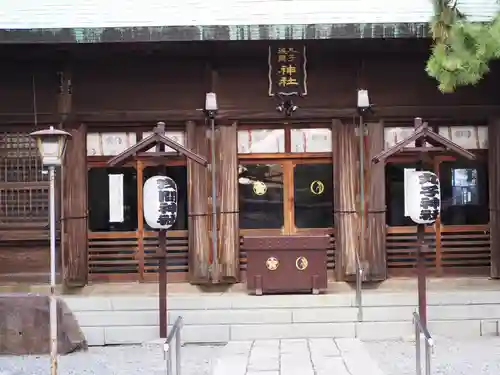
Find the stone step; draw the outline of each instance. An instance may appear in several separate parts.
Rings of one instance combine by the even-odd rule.
[[[227,294],[202,294],[170,295],[168,299],[168,308],[174,310],[201,310],[224,309],[258,309],[281,308],[296,308],[355,307],[355,293],[349,293],[318,295],[278,295],[252,296],[241,293],[229,293]],[[158,308],[158,296],[143,297],[139,295],[77,296],[68,295],[63,298],[70,300],[77,310],[84,311],[115,310],[148,310]],[[428,293],[427,301],[429,306],[457,305],[500,304],[500,291],[469,291],[464,292],[446,291]],[[390,293],[369,291],[363,293],[363,306],[368,307],[403,306],[414,306],[417,302],[417,292]]]
[[[317,338],[358,338],[365,341],[374,340],[412,340],[414,335],[412,322],[359,322],[357,323],[323,323],[235,325],[187,325],[183,327],[181,335],[183,343],[223,343],[233,340],[248,340],[277,338],[282,339]],[[129,344],[138,344],[159,338],[159,325],[134,326],[132,321],[130,326],[81,326],[82,330],[90,346]],[[498,336],[498,321],[482,320],[454,320],[450,321],[429,321],[429,329],[433,335],[454,338],[470,338],[482,336]]]
[[[183,341],[192,342],[218,343],[233,340],[241,340],[343,337],[357,337],[363,340],[413,338],[412,314],[416,307],[416,295],[412,293],[394,293],[366,294],[364,298],[363,321],[357,322],[358,309],[354,305],[354,296],[350,294],[312,296],[308,295],[249,296],[237,293],[230,295],[181,295],[168,297],[168,321],[173,322],[179,315],[184,318]],[[159,336],[158,301],[156,297],[125,296],[69,296],[64,299],[75,315],[88,340],[90,345],[119,344],[135,344],[153,340]],[[429,294],[428,316],[431,333],[449,337],[465,337],[497,334],[500,317],[500,292],[484,291],[469,293],[451,292]]]

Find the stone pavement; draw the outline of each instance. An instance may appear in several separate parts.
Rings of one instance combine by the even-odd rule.
[[[377,364],[370,356],[363,343],[357,339],[283,339],[277,340],[238,341],[230,342],[221,351],[219,357],[213,362],[213,375],[368,375],[384,375]]]

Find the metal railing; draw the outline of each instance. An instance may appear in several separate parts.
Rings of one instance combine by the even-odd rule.
[[[423,326],[419,315],[416,311],[413,314],[413,321],[415,328],[416,357],[416,375],[422,375],[421,354],[421,335],[423,335],[425,343],[425,375],[431,375],[431,355],[433,351],[434,347],[434,342],[427,328]]]
[[[171,330],[166,339],[164,346],[164,356],[166,363],[166,375],[181,375],[181,330],[183,325],[183,321],[182,317],[178,317],[175,322]],[[173,372],[172,355],[172,342],[175,338],[175,373]]]
[[[358,321],[363,321],[363,313],[362,292],[363,270],[360,260],[358,252],[356,250],[356,303],[358,310]]]

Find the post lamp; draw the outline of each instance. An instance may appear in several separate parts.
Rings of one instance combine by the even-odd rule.
[[[50,333],[51,347],[50,351],[51,359],[51,375],[57,375],[58,337],[57,320],[57,303],[55,295],[56,279],[56,253],[55,249],[56,239],[55,231],[56,227],[55,220],[55,168],[62,165],[65,150],[67,141],[72,135],[64,131],[56,129],[51,125],[50,128],[45,130],[36,131],[30,134],[36,141],[37,147],[42,160],[43,165],[47,166],[49,170],[50,196],[50,264],[51,268],[50,273]]]
[[[356,273],[356,297],[358,308],[358,320],[363,320],[363,315],[361,307],[362,303],[362,296],[361,291],[363,278],[365,277],[364,272],[365,272],[360,254],[363,256],[365,252],[366,242],[365,198],[365,179],[364,171],[365,167],[364,163],[365,159],[365,124],[363,115],[368,112],[372,112],[372,105],[370,101],[368,90],[364,89],[357,89],[357,108],[359,116],[359,162],[360,208],[360,239],[359,248],[356,254],[356,262],[357,266]]]
[[[217,233],[217,191],[216,170],[215,159],[216,155],[215,144],[215,117],[218,111],[217,95],[213,92],[206,93],[204,111],[206,118],[210,121],[211,137],[211,165],[210,163],[212,182],[212,259],[212,263],[211,267],[212,271],[212,276],[217,275],[218,260],[217,257],[217,246],[218,242]]]

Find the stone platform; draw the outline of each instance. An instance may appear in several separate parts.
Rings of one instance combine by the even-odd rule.
[[[282,340],[258,340],[252,341],[230,342],[222,349],[218,358],[214,362],[212,375],[328,375],[332,374],[339,375],[383,375],[378,365],[371,357],[361,341],[353,339],[284,339]]]
[[[354,290],[346,283],[331,283],[326,294],[318,295],[276,295],[254,296],[246,294],[242,285],[237,285],[228,289],[214,288],[204,290],[188,284],[170,284],[168,288],[168,321],[173,323],[178,316],[182,316],[185,324],[182,331],[183,342],[192,343],[225,343],[231,341],[246,341],[276,339],[351,338],[364,340],[413,339],[412,314],[417,304],[416,279],[392,279],[375,286],[365,286],[363,292],[363,321],[358,321]],[[75,315],[89,345],[143,344],[159,337],[159,327],[157,285],[125,283],[93,285],[62,297]],[[483,278],[449,278],[445,279],[428,279],[428,305],[429,328],[433,335],[455,338],[463,338],[498,335],[500,318],[500,281]]]

